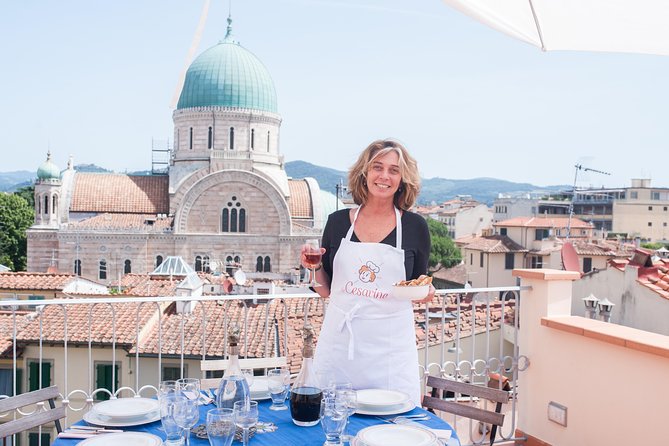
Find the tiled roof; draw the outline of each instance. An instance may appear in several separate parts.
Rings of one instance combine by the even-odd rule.
[[[496,235],[491,236],[483,236],[475,238],[472,242],[466,245],[466,249],[470,249],[480,251],[491,253],[525,252],[529,251],[512,240],[508,236]]]
[[[11,312],[0,312],[0,358],[7,357],[13,357],[12,347],[13,343],[12,342],[14,330],[14,321],[16,321],[16,328],[18,333],[26,324],[28,320],[25,314],[17,313],[15,319]]]
[[[5,272],[0,274],[0,290],[38,290],[61,291],[65,288],[67,284],[78,277],[73,274],[61,274],[30,272]]]
[[[611,256],[611,257],[619,255],[618,251],[616,246],[607,244],[603,240],[596,243],[575,239],[570,241],[574,247],[577,254],[583,256]]]
[[[70,212],[92,212],[165,214],[169,213],[169,198],[168,193],[169,177],[165,175],[155,175],[135,176],[119,174],[95,173],[76,173],[74,187],[70,207]]]
[[[609,260],[609,265],[614,269],[624,272],[627,265],[636,266],[638,269],[638,275],[637,282],[643,286],[653,291],[666,299],[669,299],[669,259],[662,259],[656,260],[651,264],[654,266],[643,266],[635,265],[628,260],[618,259]]]
[[[68,227],[72,229],[77,229],[108,230],[106,229],[148,232],[163,232],[170,231],[172,227],[173,217],[165,217],[157,218],[156,215],[142,214],[128,214],[104,213],[76,222],[69,223]]]
[[[450,268],[442,268],[438,270],[433,272],[432,275],[434,278],[439,279],[453,283],[465,285],[466,281],[467,272],[465,264],[460,264]]]
[[[497,222],[492,225],[496,227],[519,227],[542,228],[567,228],[568,224],[568,217],[548,216],[542,216],[540,217],[519,217]],[[593,228],[592,224],[576,218],[571,218],[571,228],[574,229],[579,228],[586,229]]]
[[[288,182],[290,194],[290,198],[288,202],[291,217],[296,218],[313,218],[313,213],[312,202],[310,190],[306,181],[302,180],[289,179]]]

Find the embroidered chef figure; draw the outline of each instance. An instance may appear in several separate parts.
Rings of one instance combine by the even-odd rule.
[[[360,280],[365,283],[373,283],[376,279],[376,274],[381,270],[377,265],[370,261],[369,261],[358,270]]]

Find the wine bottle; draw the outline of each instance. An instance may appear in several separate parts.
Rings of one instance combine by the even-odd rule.
[[[291,390],[290,401],[291,416],[294,423],[299,426],[313,426],[319,422],[320,412],[320,407],[322,396],[322,390],[319,385],[315,372],[313,364],[313,344],[314,332],[312,326],[308,325],[303,328],[303,337],[304,341],[302,353],[303,359],[301,368]]]
[[[240,329],[236,326],[230,328],[228,335],[229,349],[228,356],[229,360],[228,365],[223,377],[220,382],[216,397],[216,404],[218,408],[233,408],[234,403],[241,400],[250,401],[250,390],[247,382],[241,370],[238,356],[239,352],[238,348]]]

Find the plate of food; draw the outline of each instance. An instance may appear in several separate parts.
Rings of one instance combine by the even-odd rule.
[[[432,284],[432,277],[426,275],[422,275],[417,278],[412,280],[407,280],[399,282],[393,285],[392,296],[397,299],[404,300],[417,300],[424,299],[428,295],[431,282]]]

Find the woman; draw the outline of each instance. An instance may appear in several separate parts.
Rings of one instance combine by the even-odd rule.
[[[323,234],[322,245],[322,263],[316,274],[316,280],[320,285],[314,289],[322,297],[331,297],[330,304],[320,333],[315,356],[316,369],[332,372],[338,381],[351,381],[355,389],[368,388],[384,388],[406,392],[416,404],[420,404],[420,390],[412,302],[392,299],[392,285],[400,281],[415,278],[427,272],[430,243],[429,231],[425,219],[407,210],[414,204],[419,191],[420,179],[416,162],[401,144],[392,140],[377,140],[367,147],[349,172],[349,189],[358,208],[340,210],[330,215]],[[429,295],[420,302],[427,302],[433,298],[435,290],[431,285]],[[302,250],[302,265],[306,263]]]

